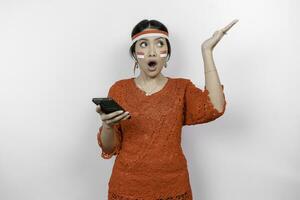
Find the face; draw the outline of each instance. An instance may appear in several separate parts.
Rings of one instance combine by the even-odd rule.
[[[158,75],[160,73],[166,62],[168,52],[168,48],[166,39],[161,37],[146,37],[148,38],[144,38],[137,41],[135,47],[135,55],[138,61],[139,66],[141,71],[145,75],[150,77],[154,77]]]

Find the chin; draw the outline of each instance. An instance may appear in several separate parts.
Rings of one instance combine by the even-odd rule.
[[[159,69],[154,70],[156,71],[152,71],[146,70],[148,74],[158,74],[163,70]]]

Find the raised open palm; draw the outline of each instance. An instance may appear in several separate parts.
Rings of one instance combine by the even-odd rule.
[[[215,31],[212,37],[204,41],[201,46],[202,46],[202,49],[210,50],[214,50],[213,49],[216,45],[226,33],[232,26],[238,22],[238,20],[236,19],[234,20],[229,24],[223,28],[219,30]]]

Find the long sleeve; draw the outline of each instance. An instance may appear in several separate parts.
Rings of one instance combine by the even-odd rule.
[[[101,157],[105,159],[109,159],[114,155],[120,154],[119,153],[121,149],[122,133],[120,124],[116,124],[115,126],[114,124],[114,131],[116,134],[114,135],[118,138],[115,138],[116,143],[115,143],[114,147],[114,151],[110,153],[105,152],[103,149],[103,144],[101,139],[101,135],[103,126],[100,127],[98,132],[97,134],[97,138],[98,144],[101,148]]]
[[[115,124],[113,127],[114,132],[116,133],[115,136],[116,137],[115,139],[116,143],[114,145],[114,151],[110,153],[105,152],[103,149],[103,144],[101,139],[101,135],[103,126],[100,127],[97,133],[97,138],[98,144],[101,148],[101,157],[105,159],[109,159],[114,155],[120,154],[119,153],[121,149],[122,139],[122,130],[120,122],[119,124]],[[107,97],[111,97],[112,98],[117,102],[119,102],[121,97],[121,92],[118,90],[123,89],[119,87],[115,82],[110,88]]]
[[[188,80],[188,82],[185,89],[184,101],[183,120],[183,126],[186,125],[193,125],[197,124],[206,123],[214,120],[221,116],[225,112],[226,102],[226,101],[222,112],[220,112],[216,109],[214,107],[210,99],[209,94],[208,96],[209,92],[205,87],[204,91],[194,85],[192,81]],[[222,84],[222,88],[224,91],[224,87]]]

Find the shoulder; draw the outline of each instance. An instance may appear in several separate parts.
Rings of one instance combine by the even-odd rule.
[[[173,80],[175,80],[175,82],[178,83],[176,84],[185,88],[188,84],[192,83],[192,81],[190,79],[181,77],[172,77]]]
[[[111,88],[118,88],[127,87],[131,80],[130,79],[132,78],[126,78],[128,79],[124,79],[116,80],[111,86]]]
[[[108,92],[108,96],[113,98],[115,100],[120,103],[124,97],[126,93],[127,89],[130,79],[121,79],[113,82],[113,83],[110,87]]]
[[[189,80],[189,79],[181,77],[168,77],[171,79],[177,82],[184,82]]]
[[[111,97],[122,96],[126,95],[125,94],[128,90],[129,85],[131,80],[130,79],[132,78],[128,78],[126,79],[122,79],[114,81],[112,85],[109,88],[109,92],[108,92]]]

